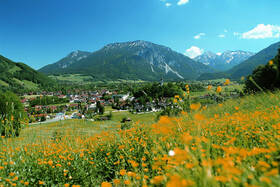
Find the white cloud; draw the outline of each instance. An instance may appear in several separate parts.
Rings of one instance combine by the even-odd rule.
[[[166,3],[165,6],[168,7],[172,6],[172,4],[170,3]]]
[[[185,55],[191,58],[194,58],[198,56],[203,54],[204,50],[199,48],[200,47],[192,46],[190,48],[185,51],[184,55]]]
[[[225,38],[225,35],[223,34],[218,35],[219,38]]]
[[[194,39],[200,39],[201,37],[207,35],[204,33],[201,33],[197,34],[195,37],[194,35]]]
[[[189,0],[179,0],[177,4],[178,5],[180,6],[185,4],[189,2]]]
[[[233,35],[236,36],[240,36],[241,34],[237,32],[234,32]]]
[[[235,32],[234,35],[236,36],[240,36],[240,38],[245,39],[257,39],[274,38],[279,38],[280,36],[280,26],[274,25],[269,25],[271,24],[266,25],[262,24],[258,24],[256,27],[249,31],[244,33],[239,33]]]

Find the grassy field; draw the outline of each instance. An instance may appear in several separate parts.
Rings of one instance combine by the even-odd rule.
[[[107,83],[105,84],[123,83],[137,83],[146,82],[144,81],[139,80],[137,81],[131,80],[127,80],[119,79],[115,81],[106,80],[102,81],[97,81],[95,80],[90,76],[78,74],[67,74],[63,75],[50,75],[49,77],[56,80],[61,81],[74,83],[85,84],[100,84]]]
[[[199,104],[191,105],[192,112],[188,113],[183,112],[179,117],[163,117],[155,123],[155,114],[151,113],[138,115],[132,115],[126,112],[114,113],[112,121],[100,122],[93,122],[78,120],[64,121],[60,123],[49,124],[25,128],[19,138],[2,139],[0,147],[0,185],[9,186],[15,185],[68,186],[160,186],[245,186],[279,186],[280,177],[279,173],[280,165],[280,92],[243,97],[239,99],[229,100],[224,103],[201,108]],[[135,123],[132,128],[121,130],[119,121],[125,116],[132,118]]]
[[[67,75],[63,75],[55,76],[53,75],[49,76],[50,78],[61,81],[64,81],[76,83],[83,83],[85,81],[87,82],[88,80],[88,82],[93,80],[94,79],[90,76],[88,76],[77,74],[65,74]]]
[[[232,83],[226,86],[223,86],[223,92],[221,93],[225,94],[228,94],[235,91],[235,90],[242,91],[244,89],[244,85],[242,84]],[[212,94],[216,93],[217,86],[213,86],[213,87],[210,92],[206,89],[203,91],[192,92],[190,95],[192,98],[195,97],[203,96],[207,94]],[[210,82],[214,83],[211,81],[210,81]]]
[[[156,120],[157,113],[132,114],[127,111],[119,111],[113,113],[112,119],[108,121],[101,121],[79,120],[78,119],[64,120],[53,123],[39,123],[28,126],[22,130],[21,134],[19,138],[11,139],[10,143],[14,145],[19,145],[19,141],[23,145],[32,143],[33,142],[41,142],[47,140],[52,140],[56,136],[62,136],[66,135],[71,136],[86,136],[86,137],[101,133],[104,131],[108,131],[113,132],[120,129],[121,125],[121,120],[125,117],[130,118],[134,123],[149,124],[154,123]]]

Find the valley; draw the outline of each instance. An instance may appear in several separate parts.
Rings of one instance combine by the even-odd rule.
[[[280,70],[280,49],[276,56],[254,70],[253,74],[241,79],[231,80],[226,76],[216,77],[213,68],[175,53],[167,48],[149,43],[137,41],[133,42],[112,44],[97,52],[92,53],[78,52],[70,53],[67,58],[41,69],[41,73],[23,64],[16,63],[3,57],[0,66],[10,68],[2,68],[0,100],[0,186],[89,186],[214,186],[238,186],[249,183],[261,186],[277,186],[279,177],[278,171],[279,167],[278,159],[279,145],[279,91],[280,86],[277,75]],[[100,67],[99,74],[78,68],[82,65],[89,68],[92,62],[94,68]],[[131,54],[124,50],[140,53],[136,48],[140,47],[141,55],[128,58]],[[199,71],[201,76],[211,75],[214,79],[198,80]],[[111,65],[117,63],[115,75],[111,72],[107,62]],[[120,60],[112,59],[112,52],[120,55]],[[145,67],[141,65],[134,70],[127,70],[134,67],[135,63],[143,63]],[[143,69],[147,75],[137,74],[133,72]],[[96,55],[101,59],[111,59],[111,61],[95,61]],[[246,61],[261,56],[262,51]],[[144,61],[143,54],[152,61]],[[101,73],[104,67],[109,73]],[[179,69],[174,70],[177,66],[189,70]],[[182,65],[175,64],[177,58]],[[158,65],[156,69],[145,70]],[[153,47],[162,49],[161,53]],[[191,67],[203,69],[187,69]],[[219,75],[227,75],[222,71]],[[141,45],[148,45],[147,49]],[[242,62],[232,68],[240,66]],[[188,76],[183,78],[180,74]],[[170,56],[166,56],[166,50]]]

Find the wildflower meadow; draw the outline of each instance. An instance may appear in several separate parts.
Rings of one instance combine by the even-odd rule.
[[[106,129],[102,129],[102,125],[90,125],[78,120],[71,120],[60,123],[52,124],[42,128],[26,127],[18,138],[0,138],[0,186],[103,186],[166,186],[170,187],[193,186],[276,186],[280,185],[279,167],[280,157],[280,92],[274,93],[265,93],[229,100],[221,104],[216,104],[206,107],[199,104],[190,104],[190,112],[183,112],[177,117],[170,117],[162,116],[158,121],[151,124],[147,124],[140,121],[134,123],[131,128],[121,130],[119,125]],[[39,132],[45,132],[48,136],[38,136]],[[88,128],[88,134],[80,130]],[[218,87],[216,92],[221,92],[222,88]]]

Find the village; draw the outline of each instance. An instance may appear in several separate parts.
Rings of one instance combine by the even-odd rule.
[[[46,121],[51,122],[68,119],[81,119],[90,118],[96,114],[105,114],[104,107],[113,105],[117,99],[120,104],[120,107],[124,110],[127,99],[134,99],[128,95],[120,94],[116,92],[111,92],[108,90],[100,90],[98,91],[83,91],[72,93],[68,93],[64,95],[61,91],[55,92],[45,92],[47,91],[39,92],[31,92],[23,94],[21,98],[21,103],[23,103],[25,110],[28,114],[30,123],[38,122],[42,122]]]
[[[69,119],[85,119],[94,121],[105,120],[110,120],[112,113],[120,111],[128,111],[132,114],[137,114],[147,112],[158,112],[164,110],[169,107],[170,108],[179,107],[173,103],[173,96],[179,93],[178,90],[170,95],[163,94],[162,96],[151,96],[148,94],[149,90],[144,91],[146,87],[144,87],[133,93],[107,89],[93,90],[74,90],[66,92],[58,91],[54,91],[50,92],[46,91],[41,91],[25,93],[21,95],[21,102],[24,106],[29,118],[29,123],[41,123],[52,122]],[[203,93],[198,91],[193,93],[191,98],[193,102],[199,102],[206,105],[224,101],[226,99],[237,97],[240,95],[235,89],[229,89],[226,95],[223,96],[206,92],[207,88],[207,84],[202,87]],[[149,89],[162,89],[162,84],[156,86],[152,85]],[[167,85],[165,89],[169,89]]]

